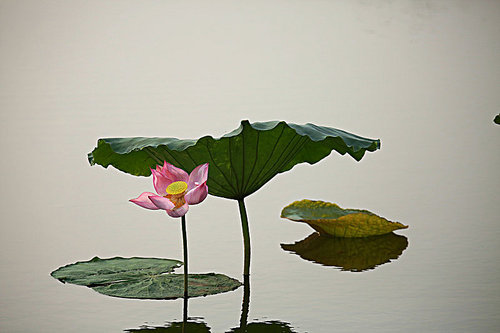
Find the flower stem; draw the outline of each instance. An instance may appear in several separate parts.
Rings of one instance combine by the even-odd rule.
[[[250,237],[247,215],[243,197],[242,199],[238,199],[240,215],[241,220],[243,237],[244,245],[244,276],[249,276],[250,272],[250,256],[251,252]]]
[[[187,239],[186,224],[185,215],[181,217],[182,232],[183,240],[183,245],[184,265],[184,296],[186,300],[188,296],[188,258]]]

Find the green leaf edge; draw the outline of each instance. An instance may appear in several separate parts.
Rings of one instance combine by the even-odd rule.
[[[98,164],[106,168],[110,165],[121,171],[137,176],[147,176],[151,174],[150,169],[136,162],[138,158],[143,159],[145,163],[151,167],[159,163],[153,157],[153,152],[145,150],[148,148],[153,149],[164,146],[171,150],[181,152],[203,140],[207,143],[235,137],[241,134],[246,130],[269,131],[280,125],[286,126],[300,136],[309,138],[310,142],[317,142],[329,140],[328,145],[336,145],[340,147],[329,147],[325,150],[307,158],[302,158],[298,161],[284,165],[281,169],[275,170],[275,174],[286,172],[298,164],[305,163],[314,164],[326,157],[334,150],[343,155],[347,153],[359,162],[367,151],[373,152],[381,147],[379,139],[369,139],[338,129],[311,124],[299,125],[282,121],[275,121],[251,123],[247,120],[243,120],[238,128],[218,139],[208,135],[195,140],[185,139],[150,137],[108,138],[99,139],[96,148],[88,154],[88,160],[91,165]],[[220,189],[214,193],[209,185],[209,194],[234,199],[241,199],[251,194],[261,187],[254,188],[244,193],[221,192]],[[134,145],[130,145],[131,138],[136,141]],[[308,134],[309,129],[314,131]],[[264,183],[275,176],[268,178]],[[126,145],[120,144],[126,141]]]
[[[331,136],[327,134],[319,134],[313,137],[303,131],[300,125],[283,121],[274,121],[250,123],[248,120],[242,120],[240,126],[231,132],[226,134],[221,137],[217,138],[207,135],[197,139],[159,138],[161,137],[135,137],[138,139],[144,139],[143,144],[140,144],[135,147],[121,150],[112,150],[114,153],[122,155],[141,150],[146,147],[150,146],[156,148],[162,145],[161,143],[151,145],[145,141],[152,139],[170,139],[174,141],[164,144],[171,150],[181,151],[189,147],[196,145],[200,140],[207,139],[211,139],[215,141],[219,141],[223,138],[229,138],[237,136],[243,132],[244,128],[249,126],[253,129],[259,131],[265,131],[272,130],[281,123],[296,131],[299,136],[308,136],[311,140],[316,142],[324,140],[329,137],[335,138],[340,136]],[[348,153],[359,162],[364,154],[363,149],[372,152],[381,148],[381,143],[379,139],[369,139],[338,129],[315,125],[311,123],[306,124],[317,129],[330,129],[335,131],[342,132],[349,136],[352,136],[361,141],[366,141],[367,145],[357,150],[352,149],[354,145],[348,145],[342,140]],[[98,140],[98,146],[92,152],[88,153],[88,160],[91,165],[99,164],[95,159],[93,154],[98,147],[105,144],[110,145],[107,140],[115,140],[121,138],[104,138]],[[150,172],[146,174],[137,174],[137,176],[149,176]],[[106,167],[111,164],[101,166]],[[358,153],[362,150],[362,154]]]

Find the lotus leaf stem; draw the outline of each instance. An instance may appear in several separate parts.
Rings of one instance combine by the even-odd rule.
[[[247,215],[243,197],[242,199],[238,199],[239,208],[242,227],[243,238],[244,244],[244,277],[249,276],[250,272],[250,256],[251,252],[250,237]]]

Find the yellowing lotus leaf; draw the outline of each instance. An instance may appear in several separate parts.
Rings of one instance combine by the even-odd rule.
[[[392,222],[366,210],[350,209],[341,209],[337,204],[321,201],[314,201],[305,199],[303,200],[294,202],[283,209],[281,213],[281,217],[298,222],[304,222],[308,224],[322,235],[327,235],[337,237],[346,237],[350,238],[359,237],[365,237],[386,234],[398,229],[404,229],[409,227],[397,222]]]

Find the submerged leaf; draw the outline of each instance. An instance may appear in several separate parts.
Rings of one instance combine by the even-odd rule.
[[[404,229],[409,227],[397,222],[391,222],[366,210],[350,209],[341,209],[337,204],[320,201],[302,200],[293,203],[282,209],[281,217],[294,221],[307,223],[314,229],[323,235],[328,235],[336,237],[365,237],[386,234],[398,229]]]
[[[342,238],[321,236],[317,233],[313,233],[303,240],[292,244],[281,244],[281,247],[285,250],[298,255],[302,258],[326,266],[334,266],[346,271],[359,272],[371,269],[398,258],[408,246],[408,241],[406,237],[397,234],[391,233],[383,235],[361,238]]]
[[[207,136],[194,140],[182,140],[175,138],[113,138],[99,139],[97,147],[87,156],[91,165],[97,164],[107,167],[111,165],[120,170],[138,176],[149,176],[151,168],[166,161],[189,172],[198,165],[209,162],[210,166],[208,184],[209,194],[232,199],[241,199],[255,192],[276,175],[291,169],[294,165],[305,162],[314,164],[330,154],[333,149],[343,155],[347,153],[359,162],[366,151],[374,151],[380,148],[380,141],[361,137],[341,130],[312,124],[298,125],[281,121],[251,123],[245,120],[241,124],[239,128],[219,138]]]
[[[62,267],[51,273],[53,277],[61,281],[89,287],[104,295],[126,298],[147,299],[172,299],[184,297],[184,274],[170,274],[174,269],[183,265],[180,261],[168,259],[144,258],[123,258],[119,257],[107,259],[95,258],[86,262],[79,262]],[[209,273],[205,274],[188,274],[188,289],[189,297],[204,296],[221,293],[233,290],[242,285],[239,281],[221,274]]]

